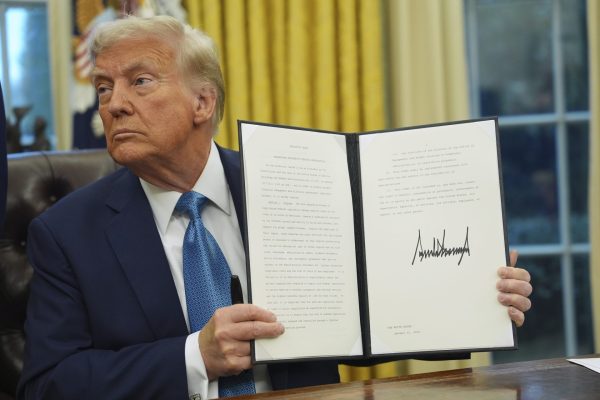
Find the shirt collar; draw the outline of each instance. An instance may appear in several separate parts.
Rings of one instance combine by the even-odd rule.
[[[209,157],[201,175],[195,184],[192,190],[196,192],[201,193],[224,212],[230,216],[231,210],[230,198],[227,183],[217,147],[213,140],[211,147]],[[163,235],[166,231],[176,204],[182,193],[175,191],[171,191],[163,189],[139,178],[143,189],[148,199],[153,212],[154,218],[157,226]]]

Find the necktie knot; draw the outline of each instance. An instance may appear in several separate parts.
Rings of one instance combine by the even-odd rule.
[[[200,218],[200,214],[203,207],[206,203],[207,198],[200,193],[192,191],[183,193],[176,204],[175,209],[178,212],[186,214],[191,219],[195,219]]]

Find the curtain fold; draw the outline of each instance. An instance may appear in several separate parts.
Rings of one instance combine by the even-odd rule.
[[[464,10],[462,0],[384,0],[382,4],[386,30],[384,34],[388,61],[386,78],[389,83],[388,93],[391,127],[401,127],[464,119],[469,118],[466,54],[464,27]],[[375,367],[361,367],[348,369],[345,378],[350,380],[367,379],[487,365],[489,365],[489,353],[473,353],[471,360],[435,361],[425,361],[411,360],[381,364]],[[365,88],[363,92],[368,93],[369,79],[363,74]]]
[[[335,1],[327,0],[316,10],[315,23],[315,34],[317,38],[314,48],[317,55],[315,69],[322,72],[314,77],[315,87],[320,89],[320,95],[315,99],[315,121],[317,125],[326,130],[334,130],[339,127],[340,115],[338,111],[339,106],[336,76],[338,60],[338,51],[336,43],[337,33],[336,31],[337,27],[335,22],[336,8]]]
[[[329,130],[349,132],[384,129],[388,120],[396,127],[469,118],[462,0],[229,0],[225,2],[210,0],[184,0],[190,24],[201,29],[214,38],[221,54],[227,93],[225,116],[216,139],[221,145],[237,149],[237,119],[243,119]],[[479,354],[471,361],[431,362],[391,362],[372,367],[356,367],[340,366],[342,381],[387,377],[402,374],[481,365],[489,362],[488,354]],[[389,102],[389,115],[386,120],[386,98]]]
[[[71,38],[72,32],[71,1],[57,0],[48,0],[48,30],[51,79],[54,126],[57,150],[69,150],[72,146],[72,114],[69,89],[71,85]]]
[[[388,31],[390,62],[390,101],[392,125],[397,127],[464,119],[469,117],[465,38],[464,31],[463,0],[385,0],[385,6],[388,17]]]
[[[596,249],[600,248],[600,209],[596,205],[600,204],[600,25],[600,3],[595,0],[587,0],[587,17],[589,49],[589,56],[590,114],[591,118],[589,139],[590,145],[589,194],[589,213],[590,235],[590,280],[592,299],[592,305],[594,326],[595,346],[596,352],[600,347],[600,254]]]
[[[238,148],[237,135],[237,119],[243,119],[320,129],[351,132],[385,128],[380,2],[369,0],[229,0],[225,2],[210,0],[188,0],[183,3],[187,9],[190,24],[201,29],[214,38],[220,51],[227,93],[225,115],[215,140],[228,148]]]
[[[364,1],[360,3],[358,35],[360,39],[359,46],[360,56],[360,70],[361,88],[363,96],[360,108],[362,121],[365,130],[374,130],[381,129],[381,122],[379,118],[373,118],[373,116],[386,116],[385,104],[386,94],[384,87],[384,76],[381,64],[384,60],[384,49],[385,39],[383,35],[383,27],[385,23],[382,16],[386,12],[379,1]]]

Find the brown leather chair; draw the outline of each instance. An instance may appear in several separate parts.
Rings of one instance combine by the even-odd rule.
[[[23,326],[25,319],[29,283],[33,272],[26,255],[27,231],[30,221],[65,195],[114,171],[119,167],[110,157],[104,149],[98,150],[82,150],[66,152],[36,152],[8,155],[8,188],[5,225],[0,233],[0,400],[14,398],[17,384],[23,366],[24,336]]]

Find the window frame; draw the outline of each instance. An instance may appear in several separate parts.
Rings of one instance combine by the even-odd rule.
[[[498,116],[499,128],[538,125],[553,125],[556,129],[556,153],[559,235],[559,243],[554,244],[516,245],[510,247],[516,250],[523,256],[560,256],[563,311],[566,357],[577,355],[578,348],[573,256],[578,255],[590,255],[590,243],[574,243],[571,234],[571,219],[568,147],[568,124],[576,122],[590,122],[590,111],[567,111],[565,102],[566,94],[564,75],[563,47],[561,42],[562,28],[562,7],[561,0],[550,0],[552,7],[552,28],[551,36],[554,97],[554,113],[529,114],[513,116]],[[472,117],[480,117],[479,88],[480,78],[478,60],[478,30],[476,10],[478,0],[465,0],[466,31],[470,111]]]
[[[1,65],[0,72],[0,81],[6,84],[2,85],[3,96],[7,115],[12,117],[12,97],[11,88],[8,83],[9,71],[9,61],[6,25],[6,12],[8,8],[17,6],[20,7],[45,6],[48,11],[48,0],[0,0],[0,61]]]

